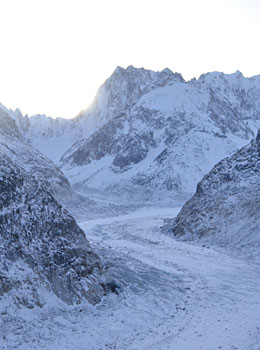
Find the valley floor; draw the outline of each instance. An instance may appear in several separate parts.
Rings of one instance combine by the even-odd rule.
[[[113,349],[150,350],[196,350],[200,349],[207,350],[260,350],[260,271],[258,266],[228,256],[213,249],[179,241],[161,230],[165,219],[176,216],[180,207],[163,207],[149,206],[132,210],[120,216],[85,221],[81,214],[79,225],[84,229],[91,244],[102,257],[105,268],[105,277],[114,292],[107,295],[101,304],[94,307],[88,305],[72,307],[66,307],[61,304],[45,309],[28,311],[15,316],[5,316],[4,329],[0,330],[4,337],[0,349],[97,350]]]

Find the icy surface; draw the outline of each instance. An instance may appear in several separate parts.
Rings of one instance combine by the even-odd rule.
[[[87,304],[76,307],[67,307],[54,301],[48,308],[15,311],[12,305],[8,305],[6,310],[1,316],[0,339],[1,349],[12,349],[27,350],[31,349],[66,350],[128,349],[137,350],[159,349],[184,350],[213,350],[220,349],[259,350],[260,305],[259,267],[241,260],[229,257],[223,252],[219,253],[210,248],[178,241],[163,232],[161,228],[171,218],[178,214],[180,203],[169,207],[156,207],[148,206],[130,210],[128,214],[114,217],[110,215],[106,218],[96,219],[85,221],[81,216],[80,225],[85,231],[91,243],[102,257],[105,268],[105,278],[114,288],[114,292],[103,299],[102,303],[93,307]]]

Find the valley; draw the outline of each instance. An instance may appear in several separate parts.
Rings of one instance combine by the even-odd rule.
[[[106,350],[259,350],[260,338],[260,287],[259,282],[260,214],[259,185],[260,163],[260,76],[246,78],[239,72],[231,74],[212,72],[186,82],[180,74],[167,69],[157,72],[130,66],[125,69],[119,66],[100,88],[92,105],[71,120],[50,118],[44,115],[24,116],[19,110],[11,111],[0,104],[0,350]]]

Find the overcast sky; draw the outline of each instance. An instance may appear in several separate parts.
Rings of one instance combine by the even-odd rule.
[[[0,11],[1,15],[0,26],[0,102],[13,110],[18,106],[24,114],[46,114],[53,117],[73,117],[90,104],[98,88],[111,74],[118,65],[125,67],[132,65],[158,71],[167,67],[182,74],[188,80],[203,73],[216,70],[231,73],[239,69],[245,76],[260,74],[260,47],[259,43],[260,25],[260,1],[255,0],[40,0],[0,0]]]

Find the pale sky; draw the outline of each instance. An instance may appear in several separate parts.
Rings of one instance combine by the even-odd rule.
[[[216,70],[231,73],[239,69],[245,76],[260,74],[260,0],[255,0],[0,0],[0,102],[10,109],[20,108],[23,114],[44,114],[54,117],[73,117],[90,104],[98,88],[112,73],[116,66],[126,67],[130,65],[158,71],[167,67],[174,71],[179,72],[188,80],[203,73]]]

